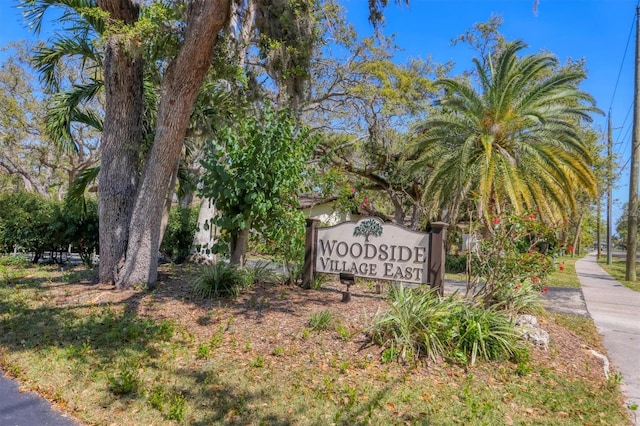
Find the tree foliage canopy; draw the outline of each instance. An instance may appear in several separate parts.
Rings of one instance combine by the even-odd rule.
[[[211,148],[205,154],[202,164],[205,170],[202,177],[202,195],[212,200],[221,214],[214,219],[215,224],[227,231],[233,243],[241,231],[249,227],[259,232],[266,232],[274,223],[274,219],[297,207],[297,194],[304,182],[308,160],[313,148],[313,141],[307,129],[297,127],[292,117],[286,111],[276,111],[269,107],[264,107],[236,123],[219,131],[216,139],[212,141]]]

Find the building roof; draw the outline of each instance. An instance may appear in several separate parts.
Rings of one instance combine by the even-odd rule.
[[[310,208],[319,205],[333,202],[337,200],[336,196],[327,197],[323,197],[319,195],[313,194],[302,194],[298,196],[299,208],[304,209]]]

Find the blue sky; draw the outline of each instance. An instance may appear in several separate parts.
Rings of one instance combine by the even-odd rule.
[[[606,112],[611,109],[614,127],[614,152],[620,155],[621,165],[627,164],[620,175],[613,197],[619,201],[614,207],[614,218],[619,216],[621,204],[628,201],[629,165],[632,114],[628,114],[633,102],[634,15],[638,0],[539,0],[537,12],[533,10],[534,0],[411,0],[410,6],[398,6],[391,0],[385,12],[386,20],[384,34],[395,34],[397,44],[405,50],[396,57],[402,63],[409,57],[431,57],[437,63],[452,61],[456,64],[455,72],[472,68],[471,59],[477,54],[462,44],[451,48],[450,41],[477,22],[487,21],[492,14],[500,15],[504,22],[501,31],[508,40],[523,39],[530,47],[529,52],[544,50],[554,53],[563,63],[568,58],[585,59],[589,77],[581,87],[596,98],[598,107]],[[33,36],[22,24],[20,13],[13,0],[0,0],[0,47],[12,41]],[[372,32],[367,20],[367,0],[340,0],[348,11],[349,18],[363,35]],[[595,116],[595,129],[606,131],[606,116]],[[46,27],[40,37],[48,38]],[[624,63],[623,57],[629,40]]]
[[[543,50],[555,54],[563,64],[568,58],[585,60],[589,76],[581,87],[594,96],[598,107],[606,113],[611,108],[613,124],[614,153],[618,154],[621,165],[627,164],[620,174],[613,196],[617,201],[613,207],[614,220],[619,217],[622,204],[628,200],[629,166],[631,139],[633,92],[635,27],[634,22],[637,0],[540,0],[536,13],[533,9],[534,0],[412,0],[409,6],[397,7],[392,0],[385,13],[386,21],[384,33],[388,35],[395,34],[397,44],[404,50],[397,60],[403,62],[409,57],[430,57],[437,63],[452,61],[456,63],[455,73],[472,68],[472,58],[478,54],[465,45],[451,46],[451,40],[479,22],[486,22],[493,14],[500,15],[504,22],[500,32],[509,40],[521,39],[529,45],[529,54]],[[367,0],[346,0],[342,2],[348,10],[350,20],[360,29],[367,30]],[[607,119],[604,115],[594,117],[594,129],[606,132]]]

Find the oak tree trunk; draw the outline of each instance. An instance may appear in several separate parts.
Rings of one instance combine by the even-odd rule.
[[[172,174],[168,190],[165,197],[161,220],[159,236],[158,247],[162,245],[163,238],[169,223],[169,218],[173,202],[173,196],[175,191],[175,187],[177,179],[178,170],[176,169]]]
[[[98,183],[99,189],[99,227],[100,261],[99,279],[103,283],[115,283],[115,274],[118,263],[123,257],[127,247],[128,229],[136,193],[138,177],[138,147],[142,137],[143,95],[143,62],[140,49],[125,37],[115,34],[108,37],[105,42],[104,75],[106,97],[104,126],[101,144],[101,166]],[[110,13],[111,19],[123,21],[128,25],[137,21],[139,10],[131,1],[105,1],[98,1],[99,6]]]
[[[195,0],[188,3],[186,13],[186,25],[183,44],[177,55],[168,66],[162,82],[155,139],[147,160],[136,197],[131,222],[129,228],[129,238],[125,262],[119,270],[116,279],[117,287],[126,288],[138,284],[153,287],[157,279],[158,251],[160,224],[162,212],[172,173],[177,167],[194,102],[210,64],[217,35],[228,20],[230,0]]]

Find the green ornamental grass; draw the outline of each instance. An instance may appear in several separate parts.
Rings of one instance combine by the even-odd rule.
[[[455,295],[444,298],[433,291],[426,291],[419,289],[408,289],[401,286],[393,287],[390,293],[390,309],[375,316],[369,334],[373,342],[391,350],[385,353],[393,353],[403,360],[411,361],[422,358],[434,361],[443,357],[467,364],[474,365],[479,358],[488,360],[511,357],[520,350],[520,345],[514,325],[504,312],[494,309],[475,306]]]
[[[243,278],[242,272],[234,265],[222,262],[218,262],[214,264],[204,266],[193,282],[192,292],[196,295],[205,298],[209,298],[230,297],[234,298],[238,296],[241,290],[247,286]]]

